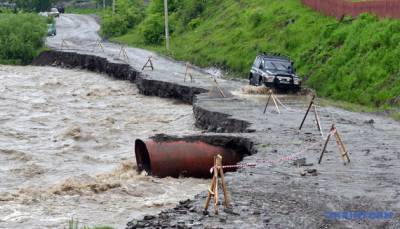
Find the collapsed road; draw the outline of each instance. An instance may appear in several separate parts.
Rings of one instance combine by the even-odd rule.
[[[124,61],[119,57],[120,45],[107,42],[103,43],[104,52],[96,45],[98,25],[93,17],[81,15],[62,15],[58,21],[58,35],[47,40],[48,46],[55,50],[60,48],[63,42],[69,47],[63,50],[44,52],[33,64],[83,68],[93,71],[105,72],[114,77],[131,81],[137,84],[140,92],[146,95],[175,98],[192,104],[196,126],[206,131],[203,135],[212,137],[216,131],[222,133],[226,136],[238,137],[249,140],[255,145],[247,144],[256,153],[244,158],[244,162],[255,163],[256,167],[242,167],[235,173],[227,173],[226,179],[234,211],[220,212],[219,216],[214,216],[212,211],[207,215],[202,214],[207,190],[190,201],[182,201],[176,208],[164,211],[158,215],[134,219],[127,224],[127,228],[150,227],[181,227],[266,228],[395,228],[399,225],[400,193],[398,174],[400,173],[400,123],[377,115],[345,111],[334,107],[319,107],[323,129],[326,135],[334,121],[348,149],[351,160],[350,165],[343,165],[333,139],[321,164],[317,163],[324,140],[316,129],[311,116],[306,122],[302,131],[297,130],[306,109],[307,98],[278,96],[288,107],[279,113],[270,108],[263,116],[265,96],[243,96],[239,89],[245,85],[241,82],[219,79],[219,83],[225,92],[234,96],[223,98],[216,93],[204,93],[210,90],[215,91],[215,86],[206,72],[200,69],[192,70],[195,76],[194,82],[183,82],[185,65],[145,50],[134,48],[125,48],[129,59]],[[325,214],[331,211],[390,211],[395,213],[392,220],[329,220]],[[266,160],[277,160],[296,153],[304,159],[295,165],[290,161],[270,165]],[[149,56],[154,56],[155,71],[139,71]],[[300,173],[301,169],[306,169],[307,173]],[[183,134],[180,138],[191,138]]]

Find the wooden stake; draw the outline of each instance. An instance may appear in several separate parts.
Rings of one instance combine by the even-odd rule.
[[[152,56],[149,56],[148,60],[147,61],[142,68],[143,71],[145,68],[151,68],[152,72],[154,69],[154,67],[152,61]]]
[[[322,151],[319,159],[318,164],[320,164],[322,160],[324,154],[326,150],[328,142],[329,142],[331,135],[332,137],[332,132],[334,132],[333,136],[335,136],[336,141],[339,151],[341,157],[344,162],[345,166],[347,164],[345,163],[350,163],[350,158],[349,158],[347,150],[342,140],[338,131],[335,126],[335,124],[332,124],[330,132],[330,134],[328,135],[326,140]]]
[[[316,95],[313,95],[312,100],[311,100],[307,110],[303,119],[299,128],[299,130],[301,130],[306,119],[306,117],[307,117],[310,110],[314,102],[315,96]]]
[[[224,177],[222,166],[222,157],[218,154],[214,159],[213,176],[210,187],[208,190],[208,193],[205,205],[205,209],[203,210],[207,211],[210,204],[211,198],[213,195],[214,203],[214,209],[216,216],[218,213],[218,191],[219,175],[221,179],[221,184],[223,189],[224,197],[224,204],[225,208],[229,208],[231,207],[230,202],[228,195],[227,187],[225,182]]]
[[[263,113],[265,114],[270,100],[272,95],[272,93],[270,93],[268,98],[267,101],[265,108]]]
[[[224,198],[224,204],[225,208],[229,208],[231,207],[230,202],[229,196],[228,194],[227,187],[225,182],[224,175],[222,167],[221,167],[217,170],[219,170],[219,174],[221,178],[221,183],[223,188]],[[220,159],[222,160],[222,158]],[[221,162],[222,165],[222,161]]]
[[[272,100],[279,114],[281,113],[278,106],[277,101],[277,97],[273,94],[272,90],[269,90],[269,95],[264,111],[264,115],[266,112],[267,108],[269,104],[270,99],[272,98]]]
[[[324,137],[319,116],[317,109],[317,106],[314,104],[315,96],[314,94],[313,96],[308,107],[306,112],[302,120],[301,124],[299,128],[299,130],[301,130],[308,115],[312,107],[315,116],[315,120],[317,125],[318,130],[320,133],[322,137]]]
[[[211,77],[213,78],[213,81],[219,91],[221,95],[221,96],[225,98],[226,97],[223,91],[220,87],[215,77]]]
[[[326,150],[326,148],[331,136],[331,132],[335,129],[335,125],[333,123],[330,130],[330,132],[327,137],[326,142],[325,140],[324,146],[319,159],[318,164],[320,164],[322,160],[324,154]]]
[[[275,98],[275,95],[272,95],[272,99],[279,114],[280,114],[280,111]]]
[[[215,174],[212,179],[210,188],[208,190],[208,195],[206,201],[205,207],[205,211],[207,211],[207,209],[208,209],[211,198],[214,194],[215,185],[216,179]]]
[[[315,118],[317,125],[319,131],[322,137],[324,137],[322,130],[321,124],[320,123],[320,119],[318,114],[316,105],[313,105],[314,110]]]
[[[347,150],[342,140],[338,131],[337,129],[335,135],[335,136],[337,140],[339,148],[341,149],[341,156],[345,164],[348,163],[350,163],[350,158],[349,158]]]

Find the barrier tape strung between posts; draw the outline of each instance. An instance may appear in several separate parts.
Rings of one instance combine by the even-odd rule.
[[[279,104],[285,109],[289,111],[298,112],[302,112],[302,110],[298,109],[294,109],[287,106],[281,102],[277,96],[276,95],[276,99]]]
[[[303,112],[303,110],[297,109],[292,108],[282,103],[276,95],[276,99],[279,104],[285,109],[289,111],[298,112]],[[314,104],[312,105],[316,107],[318,108],[321,108],[321,106]]]
[[[311,148],[315,147],[317,145],[321,144],[321,142],[317,142],[296,153],[289,155],[285,156],[275,160],[261,159],[254,161],[256,162],[246,163],[241,163],[233,165],[225,165],[220,167],[224,169],[227,168],[238,168],[253,167],[253,168],[259,165],[266,164],[270,165],[277,164],[281,162],[286,162],[294,160],[294,159],[303,154],[308,150]],[[335,129],[331,131],[328,135],[328,136],[332,136],[337,132],[336,127]],[[210,173],[213,173],[214,167],[210,167]]]

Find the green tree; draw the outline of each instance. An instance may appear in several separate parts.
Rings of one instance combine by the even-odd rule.
[[[109,9],[105,15],[103,14],[101,30],[102,35],[106,37],[122,35],[126,33],[130,29],[134,28],[138,24],[141,22],[144,17],[143,8],[144,8],[142,0],[116,0],[116,4],[115,15],[112,15],[112,13]]]
[[[12,2],[16,3],[17,7],[17,8],[22,9],[28,11],[37,11],[35,12],[45,11],[49,10],[53,4],[54,4],[55,0],[12,0]]]
[[[29,64],[32,60],[44,46],[44,40],[43,38],[46,34],[47,29],[45,18],[35,14],[29,14],[21,13],[17,14],[7,13],[2,13],[0,16],[0,63],[13,64]]]

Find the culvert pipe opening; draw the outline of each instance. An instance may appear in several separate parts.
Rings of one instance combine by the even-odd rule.
[[[153,140],[143,141],[138,138],[135,142],[135,152],[138,172],[146,171],[150,175],[162,178],[165,177],[180,177],[211,178],[210,168],[213,166],[215,156],[219,154],[223,157],[223,165],[235,165],[243,159],[243,154],[232,149],[219,146],[212,145],[199,140],[192,141],[178,140],[157,141]],[[236,169],[226,169],[227,173]]]
[[[139,172],[146,171],[147,173],[147,174],[151,175],[151,167],[149,153],[147,149],[146,145],[142,140],[138,139],[135,142],[135,154],[137,165],[137,171]]]

